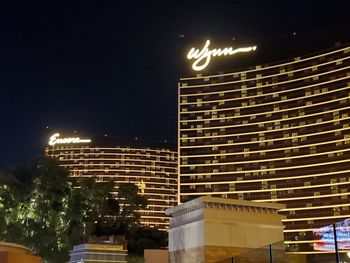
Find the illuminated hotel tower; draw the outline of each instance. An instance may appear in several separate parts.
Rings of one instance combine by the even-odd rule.
[[[191,76],[181,78],[179,84],[179,172],[180,186],[179,197],[182,202],[204,195],[251,200],[258,202],[278,202],[286,204],[286,208],[279,211],[287,217],[283,221],[286,227],[284,231],[287,251],[298,251],[304,253],[316,253],[313,249],[313,235],[312,230],[350,217],[350,126],[350,45],[334,45],[317,51],[282,61],[250,66],[217,74],[193,72]],[[235,60],[234,56],[210,57],[218,65],[220,61]]]
[[[168,228],[169,218],[164,211],[168,208],[172,207],[177,204],[177,155],[176,151],[162,144],[148,144],[137,141],[116,141],[108,137],[90,140],[86,139],[78,139],[72,138],[51,137],[51,145],[47,146],[45,150],[45,154],[50,157],[58,159],[61,166],[66,167],[69,171],[71,177],[90,177],[94,178],[98,181],[107,181],[115,184],[115,190],[114,194],[117,194],[118,186],[123,183],[131,183],[136,184],[139,188],[139,194],[143,195],[148,201],[148,205],[146,209],[140,211],[140,222],[142,225],[159,229],[164,230]]]

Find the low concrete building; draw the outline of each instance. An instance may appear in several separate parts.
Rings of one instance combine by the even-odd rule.
[[[70,259],[69,263],[94,263],[98,262],[113,263],[121,263],[126,262],[127,250],[124,250],[122,245],[100,244],[81,244],[74,247],[70,254]]]
[[[278,210],[285,208],[282,204],[260,203],[249,201],[228,199],[224,198],[201,197],[172,208],[165,211],[173,217],[170,222],[169,239],[169,251],[171,263],[192,263],[217,262],[225,260],[249,251],[249,250],[263,247],[283,240],[283,231],[282,216],[278,214]],[[280,252],[284,254],[283,248]]]
[[[2,242],[0,242],[0,262],[3,263],[40,263],[42,262],[40,257],[31,255],[30,256],[29,249],[24,246],[12,243]]]

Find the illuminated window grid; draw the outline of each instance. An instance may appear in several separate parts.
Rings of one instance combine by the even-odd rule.
[[[279,64],[263,67],[259,66],[245,71],[180,79],[179,88],[179,146],[180,200],[185,201],[206,194],[223,197],[248,199],[260,202],[278,202],[285,203],[287,208],[280,212],[285,215],[285,244],[301,245],[301,252],[314,253],[304,244],[313,244],[312,229],[349,217],[350,172],[349,167],[350,154],[348,146],[350,136],[349,123],[350,104],[349,99],[350,89],[349,80],[350,76],[349,47],[345,47],[311,57],[298,58]],[[293,238],[300,233],[306,234],[297,241]]]
[[[177,198],[177,176],[177,152],[167,149],[161,149],[122,147],[96,147],[69,145],[64,146],[60,145],[59,147],[47,147],[44,152],[47,156],[59,159],[61,166],[65,167],[69,170],[72,177],[89,177],[94,178],[98,181],[105,181],[114,182],[116,191],[119,184],[128,182],[136,184],[144,182],[145,186],[142,193],[148,200],[148,207],[144,210],[140,211],[140,223],[148,227],[156,228],[162,230],[167,230],[169,223],[169,218],[164,212],[166,209],[176,205],[178,201]],[[117,191],[111,194],[117,195]]]

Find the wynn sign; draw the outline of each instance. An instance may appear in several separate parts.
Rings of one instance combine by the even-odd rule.
[[[207,40],[204,46],[201,50],[195,48],[191,48],[187,55],[187,59],[190,60],[195,60],[192,65],[193,70],[198,71],[200,71],[207,67],[210,62],[212,57],[233,55],[239,53],[243,53],[255,51],[257,48],[257,46],[243,47],[238,48],[228,47],[221,49],[220,48],[216,49],[209,49],[210,41],[211,40]]]

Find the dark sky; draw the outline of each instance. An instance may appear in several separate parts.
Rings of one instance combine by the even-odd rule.
[[[350,22],[348,1],[219,1],[115,1],[76,1],[5,1],[0,7],[0,167],[26,162],[42,152],[46,142],[48,133],[45,126],[49,126],[51,131],[78,130],[90,135],[108,134],[121,137],[176,141],[178,60],[183,56],[178,50],[179,34],[189,37],[224,37],[268,39],[296,32],[305,32]]]

